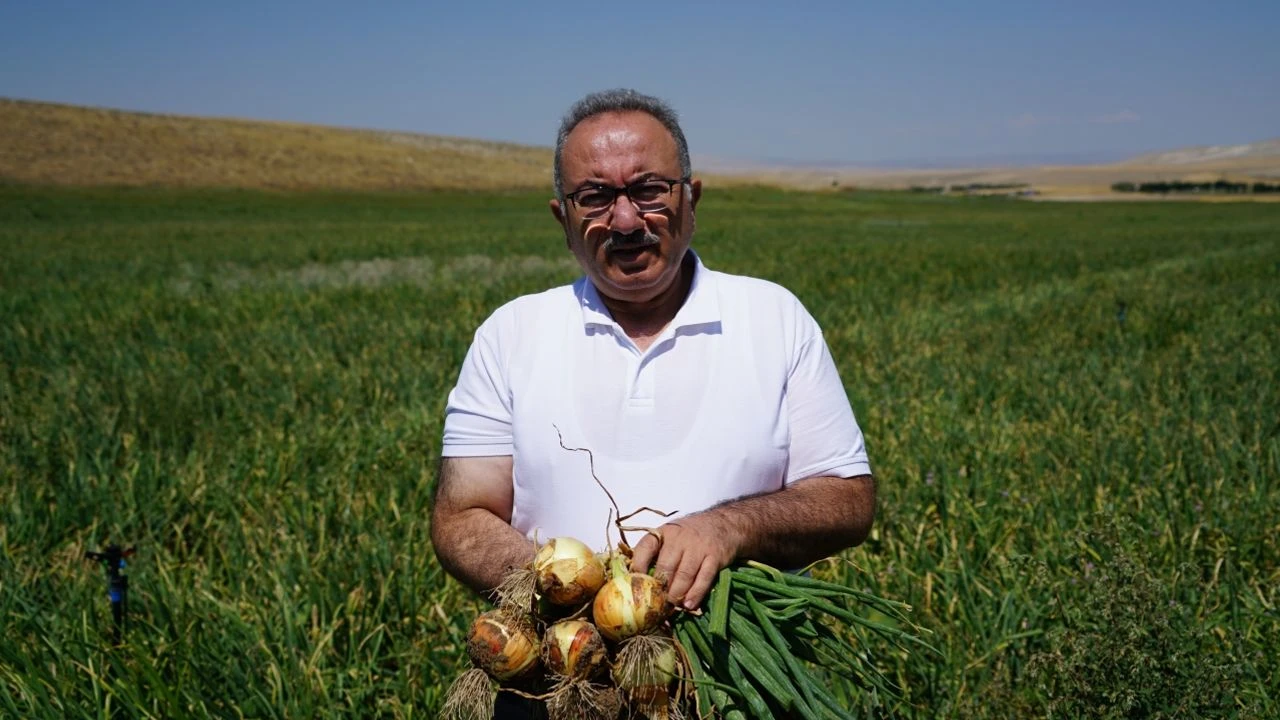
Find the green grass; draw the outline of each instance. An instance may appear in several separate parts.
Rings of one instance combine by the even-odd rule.
[[[432,716],[463,658],[460,639],[480,603],[442,573],[430,549],[428,515],[444,402],[476,325],[506,299],[576,277],[542,194],[303,194],[142,189],[61,190],[0,186],[0,717]],[[1280,207],[1260,204],[1033,204],[996,200],[712,188],[702,202],[697,247],[710,267],[774,279],[795,291],[822,324],[866,435],[882,491],[874,538],[825,573],[911,604],[941,656],[867,648],[907,692],[895,715],[1007,717],[1020,715],[1175,716],[1280,714],[1280,522]],[[81,557],[113,540],[140,546],[130,568],[134,620],[126,646],[111,648],[102,571]]]

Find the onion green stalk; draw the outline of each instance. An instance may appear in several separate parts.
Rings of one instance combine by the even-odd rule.
[[[878,639],[902,650],[937,651],[919,636],[923,631],[909,621],[907,605],[844,586],[782,571],[755,562],[721,571],[702,615],[683,613],[673,619],[675,635],[689,661],[689,679],[695,690],[699,714],[762,720],[777,717],[796,717],[812,720],[842,719],[853,717],[831,690],[830,677],[844,678],[863,698],[863,704],[874,706],[900,699],[899,688],[877,668],[870,649]]]

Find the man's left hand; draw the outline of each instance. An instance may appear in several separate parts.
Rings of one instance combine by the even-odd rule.
[[[685,517],[659,527],[662,543],[652,534],[648,534],[635,546],[632,561],[632,572],[646,573],[653,566],[655,576],[666,580],[669,601],[674,605],[690,610],[698,608],[717,578],[719,571],[733,562],[737,556],[738,548],[734,533],[712,513]]]

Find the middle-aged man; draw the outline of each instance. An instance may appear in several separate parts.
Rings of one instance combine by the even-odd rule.
[[[534,537],[572,536],[603,550],[611,501],[591,476],[586,455],[561,446],[590,448],[597,474],[624,513],[646,506],[676,513],[667,519],[653,518],[663,542],[648,533],[636,544],[632,569],[665,574],[672,603],[691,609],[699,606],[721,567],[750,558],[793,569],[863,541],[873,523],[875,488],[862,437],[819,326],[792,293],[768,281],[710,271],[690,248],[702,183],[692,178],[688,147],[673,110],[660,100],[633,91],[615,90],[588,95],[569,109],[558,134],[554,164],[555,198],[549,206],[585,276],[570,285],[515,299],[494,312],[478,329],[447,407],[439,485],[433,514],[432,539],[444,569],[478,592],[490,592],[509,568],[526,564],[534,556]]]

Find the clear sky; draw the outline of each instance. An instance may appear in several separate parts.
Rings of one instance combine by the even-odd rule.
[[[1193,145],[1248,142],[1280,136],[1280,0],[1245,2],[1130,1],[920,2],[553,2],[241,2],[0,0],[0,96],[160,112],[285,120],[442,134],[551,145],[559,117],[571,102],[589,90],[626,85],[665,98],[679,110],[694,154],[730,159],[815,163],[942,162],[979,158],[1090,159]]]

